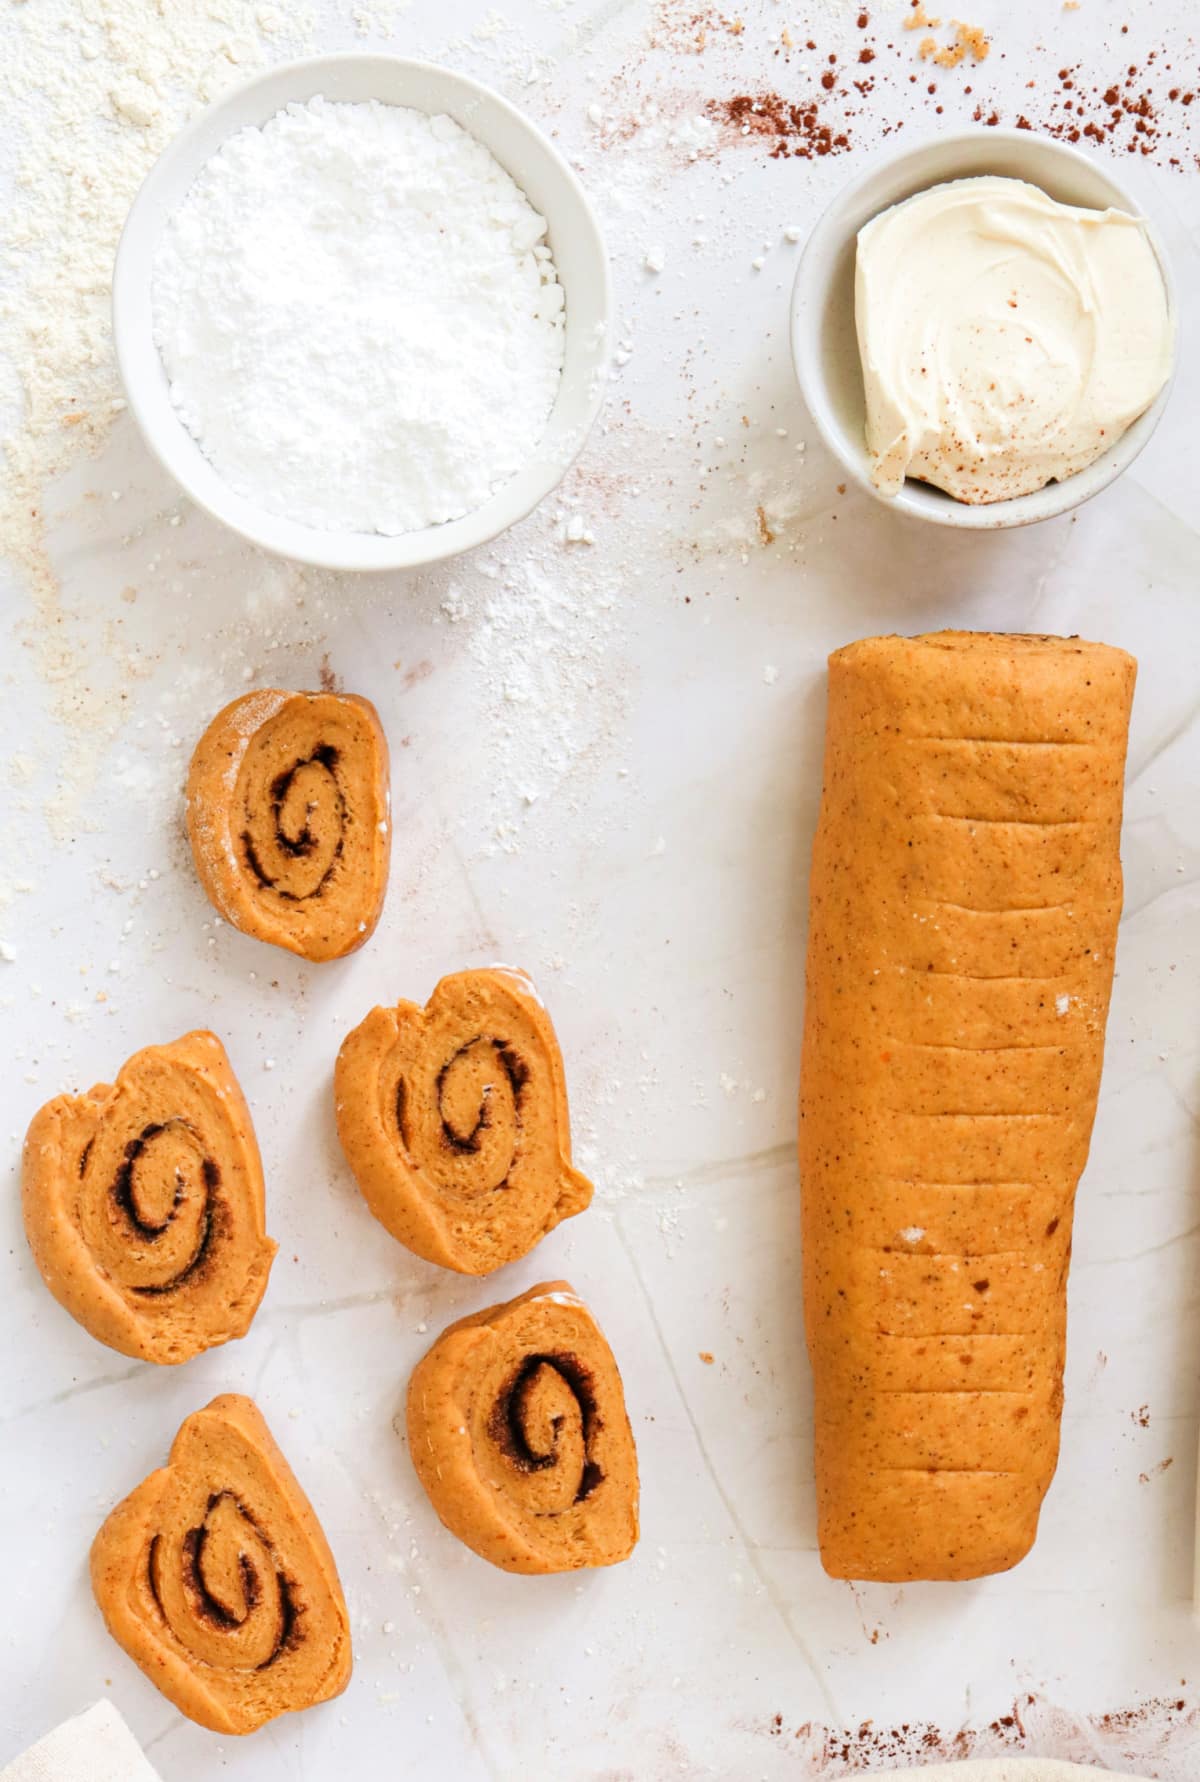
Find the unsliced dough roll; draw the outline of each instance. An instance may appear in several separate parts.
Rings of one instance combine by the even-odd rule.
[[[822,1563],[833,1576],[872,1580],[963,1579],[1007,1569],[1027,1554],[1058,1456],[1073,1195],[1088,1152],[1097,1096],[1122,890],[1119,849],[1124,761],[1136,663],[1122,651],[1073,639],[947,632],[923,637],[865,639],[831,656],[824,787],[813,858],[800,1122],[806,1330],[815,1383],[815,1450]]]

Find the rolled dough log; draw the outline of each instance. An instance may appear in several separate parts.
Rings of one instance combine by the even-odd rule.
[[[1073,639],[946,632],[920,638],[868,638],[831,657],[824,790],[813,856],[800,1128],[806,1329],[815,1382],[815,1446],[821,1559],[832,1576],[871,1580],[966,1579],[1010,1568],[1029,1551],[1058,1454],[1073,1197],[1088,1151],[1099,1083],[1122,888],[1119,847],[1125,750],[1136,663],[1122,651]]]

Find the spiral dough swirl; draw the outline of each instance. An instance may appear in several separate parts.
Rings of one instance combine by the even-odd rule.
[[[549,1283],[451,1326],[419,1364],[410,1383],[407,1405],[409,1445],[415,1468],[441,1519],[461,1540],[502,1569],[523,1572],[555,1572],[614,1563],[628,1556],[637,1540],[637,1461],[617,1365],[596,1321],[565,1282]]]
[[[263,1176],[250,1116],[220,1042],[210,1033],[196,1032],[168,1045],[146,1048],[124,1064],[114,1085],[99,1085],[83,1096],[60,1096],[39,1111],[29,1129],[24,1152],[23,1205],[27,1235],[40,1270],[55,1297],[98,1339],[128,1355],[171,1364],[245,1332],[262,1297],[276,1247],[265,1234]]]
[[[266,1671],[280,1656],[299,1632],[289,1579],[276,1566],[269,1543],[246,1508],[230,1490],[210,1494],[203,1519],[196,1527],[152,1536],[148,1558],[150,1588],[159,1609],[175,1636],[196,1658],[231,1669]]]
[[[167,1466],[154,1473],[111,1513],[93,1543],[91,1567],[94,1591],[113,1636],[183,1713],[215,1730],[244,1733],[283,1712],[301,1708],[340,1692],[349,1678],[351,1658],[347,1613],[334,1563],[316,1518],[252,1400],[227,1394],[185,1420],[173,1444]]]
[[[377,714],[369,702],[356,696],[263,690],[245,695],[217,714],[197,746],[189,771],[186,811],[194,861],[208,896],[223,916],[243,931],[316,961],[339,957],[364,944],[378,921],[386,888],[390,842],[388,751]]]
[[[599,1419],[591,1377],[575,1355],[561,1352],[552,1354],[535,1353],[524,1358],[496,1397],[489,1421],[489,1436],[514,1469],[528,1475],[544,1475],[544,1480],[530,1480],[530,1491],[545,1500],[542,1514],[554,1514],[585,1501],[603,1480],[603,1470],[592,1452]]]
[[[588,1206],[592,1185],[572,1166],[564,1070],[554,1029],[528,977],[508,967],[459,972],[440,981],[424,1010],[411,1002],[373,1010],[342,1044],[335,1076],[338,1128],[343,1149],[372,1211],[401,1242],[427,1259],[468,1274],[484,1274],[527,1253],[555,1224]]]

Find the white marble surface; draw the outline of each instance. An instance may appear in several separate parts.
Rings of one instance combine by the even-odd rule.
[[[49,493],[51,559],[62,589],[33,601],[16,571],[5,581],[2,744],[4,1115],[8,1160],[0,1239],[0,1758],[101,1694],[118,1702],[169,1782],[398,1773],[424,1778],[829,1777],[901,1754],[1018,1746],[1178,1782],[1200,1775],[1196,1628],[1190,1608],[1200,1326],[1196,1142],[1200,905],[1197,319],[1200,314],[1200,175],[1182,171],[1121,159],[1167,237],[1183,295],[1183,369],[1165,424],[1131,475],[1079,515],[1016,535],[960,538],[917,530],[838,484],[794,393],[786,347],[786,300],[800,229],[901,115],[910,132],[970,117],[964,85],[1012,110],[1068,60],[1100,80],[1169,37],[1181,69],[1197,62],[1177,5],[973,1],[971,20],[996,28],[993,59],[940,75],[940,120],[894,6],[871,25],[899,45],[846,155],[779,161],[726,131],[688,158],[702,101],[777,83],[799,94],[817,77],[775,55],[779,36],[854,42],[853,7],[749,3],[742,31],[711,21],[702,52],[688,12],[614,0],[514,1],[510,18],[418,0],[364,38],[345,4],[316,19],[314,45],[390,44],[488,77],[553,129],[596,195],[612,244],[624,349],[604,421],[563,494],[497,547],[430,574],[355,581],[297,571],[254,554],[178,500],[123,420],[98,460],[78,463]],[[1100,1115],[1078,1209],[1063,1455],[1033,1556],[1010,1576],[961,1587],[855,1588],[825,1579],[815,1553],[808,1378],[801,1333],[794,1127],[808,854],[819,788],[824,655],[856,635],[950,625],[1084,632],[1140,656],[1124,839],[1128,889]],[[170,1371],[134,1364],[98,1346],[49,1299],[24,1246],[17,1195],[18,1144],[34,1107],[59,1090],[110,1077],[127,1052],[203,1023],[223,1035],[251,1102],[267,1166],[269,1225],[282,1244],[266,1300],[247,1339]],[[352,1608],[357,1666],[343,1699],[239,1742],[214,1738],[178,1716],[106,1636],[86,1582],[87,1545],[107,1509],[163,1457],[182,1416],[225,1388],[254,1393],[325,1523]],[[427,994],[442,971],[499,958],[526,965],[541,982],[565,1049],[581,1162],[599,1184],[595,1206],[489,1285],[451,1277],[408,1256],[371,1220],[336,1149],[329,1076],[339,1038],[375,1000]],[[643,1472],[643,1541],[629,1565],[586,1578],[523,1579],[494,1572],[443,1532],[415,1482],[396,1422],[411,1365],[450,1318],[562,1273],[594,1304],[623,1368]],[[314,969],[214,924],[181,841],[179,791],[190,747],[214,709],[248,684],[315,685],[322,666],[377,703],[393,742],[396,835],[391,896],[374,942],[352,960]],[[595,543],[565,546],[557,516],[578,512]]]

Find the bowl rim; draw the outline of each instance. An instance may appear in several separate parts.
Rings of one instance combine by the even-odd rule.
[[[430,566],[487,543],[531,513],[555,489],[582,450],[605,400],[610,370],[613,299],[611,266],[598,218],[585,189],[564,155],[535,121],[495,89],[444,64],[378,51],[342,50],[278,62],[223,92],[170,139],[145,175],[128,210],[117,245],[112,278],[111,309],[115,357],[128,406],[153,457],[194,504],[253,545],[293,561],[334,570],[376,572]],[[147,415],[139,359],[145,350],[145,333],[137,326],[135,297],[153,273],[153,223],[159,202],[173,193],[180,177],[176,170],[196,142],[212,131],[214,120],[241,107],[259,91],[304,81],[356,64],[368,70],[401,71],[406,78],[435,77],[461,90],[465,106],[489,106],[527,139],[565,188],[565,201],[547,214],[549,240],[569,228],[594,266],[599,321],[586,389],[580,393],[575,417],[547,456],[542,475],[528,483],[520,472],[480,506],[455,520],[394,535],[313,528],[260,507],[230,487],[210,465],[229,502],[197,488],[187,460],[202,450],[166,397],[176,436],[169,439],[165,420]],[[522,184],[481,134],[465,128],[491,152],[518,186]],[[553,437],[558,396],[540,445]],[[381,102],[430,108],[376,94]],[[276,110],[296,101],[281,91]],[[564,341],[571,326],[569,293]],[[233,123],[226,135],[246,126]]]
[[[1148,444],[1166,407],[1176,378],[1179,359],[1179,318],[1177,289],[1170,259],[1154,219],[1132,197],[1124,183],[1084,151],[1036,131],[980,126],[946,133],[927,132],[898,152],[880,151],[838,190],[816,221],[804,245],[793,281],[789,330],[793,366],[804,400],[824,444],[856,483],[887,508],[930,524],[967,530],[994,530],[1028,525],[1059,516],[1093,498],[1120,476]],[[1141,218],[1163,281],[1172,336],[1171,363],[1167,379],[1155,398],[1105,453],[1074,475],[1029,493],[988,504],[966,504],[932,487],[908,479],[895,496],[886,495],[873,484],[865,442],[856,450],[826,412],[824,393],[827,382],[817,336],[814,267],[821,250],[837,246],[848,230],[842,218],[866,186],[890,169],[898,179],[905,168],[934,151],[951,155],[969,146],[972,153],[991,144],[1029,158],[1028,183],[1037,184],[1036,162],[1057,161],[1082,167],[1112,191],[1115,205]],[[947,172],[928,182],[930,186],[981,175],[969,169],[961,173]],[[882,202],[876,215],[903,199],[899,194]]]

